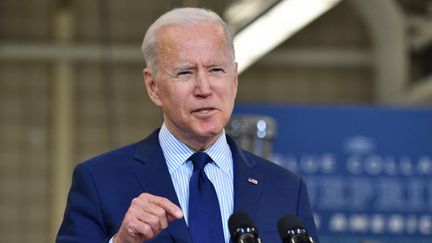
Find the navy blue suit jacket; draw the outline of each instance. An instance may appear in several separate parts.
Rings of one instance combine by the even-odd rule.
[[[172,202],[179,205],[175,190],[158,140],[158,129],[147,138],[137,143],[104,154],[80,164],[75,168],[63,221],[57,236],[57,242],[87,242],[91,243],[106,242],[118,231],[124,216],[130,205],[132,199],[145,192],[168,198]],[[231,138],[227,137],[228,142],[232,152],[234,164],[234,210],[247,212],[256,223],[260,237],[264,243],[272,243],[281,242],[278,234],[276,225],[279,218],[288,213],[298,216],[312,236],[317,240],[317,235],[313,218],[310,208],[305,184],[302,178],[272,163],[241,149]],[[163,231],[153,240],[148,242],[159,243],[192,243],[184,218],[170,223],[167,229]],[[257,184],[249,182],[249,178],[257,179]]]

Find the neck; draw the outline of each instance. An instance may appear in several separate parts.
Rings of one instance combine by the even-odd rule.
[[[166,122],[165,125],[168,130],[175,138],[183,143],[193,150],[197,152],[204,151],[206,150],[214,144],[216,143],[216,142],[220,137],[224,133],[222,129],[218,134],[210,136],[202,137],[195,134],[189,133],[179,133],[175,131],[177,130],[170,128],[170,127]]]

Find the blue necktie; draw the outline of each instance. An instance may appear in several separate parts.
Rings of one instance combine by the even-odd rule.
[[[224,243],[224,238],[220,209],[216,192],[213,185],[204,172],[204,168],[208,162],[212,162],[212,160],[205,152],[197,152],[190,157],[194,167],[189,186],[189,214],[188,218],[189,228],[193,243]]]

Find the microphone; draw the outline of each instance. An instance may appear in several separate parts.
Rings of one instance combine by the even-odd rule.
[[[231,236],[232,242],[235,243],[263,243],[258,236],[258,232],[256,227],[254,223],[250,217],[246,213],[242,212],[236,212],[230,216],[228,222],[228,226]]]
[[[296,216],[292,215],[285,215],[279,219],[278,224],[277,222],[279,234],[281,238],[283,243],[314,243],[313,239],[312,238],[307,232],[305,228],[301,222]]]

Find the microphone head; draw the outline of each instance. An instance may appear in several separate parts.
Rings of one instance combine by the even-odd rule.
[[[255,236],[257,238],[258,234],[255,223],[253,221],[249,216],[249,215],[243,212],[236,212],[231,215],[228,221],[228,227],[232,238],[235,243],[241,235],[246,234],[250,234]]]
[[[304,227],[300,220],[296,217],[297,216],[287,214],[280,218],[277,224],[278,225],[278,229],[280,233],[282,232],[286,232],[289,230],[297,228],[301,228],[304,229]]]
[[[288,214],[279,219],[278,223],[277,223],[280,236],[283,242],[290,242],[301,243],[306,242],[304,243],[314,242],[313,240],[308,234],[304,226],[301,222],[296,216]]]

